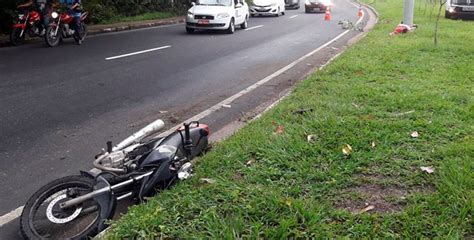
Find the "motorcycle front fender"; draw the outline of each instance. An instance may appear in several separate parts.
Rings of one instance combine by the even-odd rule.
[[[112,219],[113,216],[115,212],[116,204],[116,198],[114,195],[113,191],[109,191],[95,197],[94,198],[95,201],[99,204],[100,208],[100,212],[99,216],[100,218],[99,222],[98,229],[99,232],[103,230],[108,226],[107,224],[107,220]],[[100,189],[105,187],[109,187],[111,186],[109,182],[104,178],[101,176],[99,176],[96,183],[94,187],[94,190]]]

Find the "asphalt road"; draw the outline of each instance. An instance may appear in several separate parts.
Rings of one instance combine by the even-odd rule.
[[[338,24],[338,20],[346,19],[355,22],[357,18],[357,7],[344,0],[335,0],[332,15],[332,21],[324,21],[324,14],[304,14],[304,6],[298,10],[286,10],[286,16],[250,18],[248,31],[239,29],[232,35],[216,32],[201,32],[190,35],[186,34],[184,24],[125,32],[98,35],[87,38],[82,46],[75,45],[71,40],[67,40],[57,48],[49,48],[41,43],[0,49],[0,183],[0,216],[20,207],[34,191],[51,180],[91,168],[91,158],[110,140],[117,142],[157,118],[163,118],[170,127],[210,107],[262,79],[332,39],[344,31]],[[0,228],[0,239],[17,238],[18,221],[14,221]],[[118,58],[114,57],[150,49],[154,51]],[[210,129],[218,129],[226,123],[214,121]],[[233,112],[244,111],[236,107]],[[260,101],[254,97],[251,101]],[[228,117],[227,121],[236,120]]]

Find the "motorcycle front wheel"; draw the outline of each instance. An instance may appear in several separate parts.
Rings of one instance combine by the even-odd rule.
[[[57,46],[60,42],[62,38],[61,29],[55,30],[59,27],[57,26],[48,26],[46,30],[45,36],[45,42],[46,42],[48,46],[53,47]]]
[[[98,227],[100,220],[100,205],[93,199],[88,200],[71,208],[63,209],[59,207],[60,203],[91,192],[94,184],[94,180],[88,177],[82,176],[68,176],[51,182],[46,185],[36,192],[26,203],[23,210],[20,221],[22,234],[27,239],[83,239],[97,234]]]
[[[10,40],[12,44],[12,45],[16,46],[20,45],[24,42],[25,36],[25,32],[27,32],[22,30],[24,29],[18,28],[14,28],[10,36]]]

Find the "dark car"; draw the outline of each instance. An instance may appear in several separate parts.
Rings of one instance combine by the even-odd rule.
[[[298,0],[285,0],[285,5],[286,9],[292,8],[295,9],[299,9],[300,7],[300,1]]]
[[[306,13],[315,12],[325,12],[330,6],[330,1],[328,0],[306,0],[305,3],[305,11]]]

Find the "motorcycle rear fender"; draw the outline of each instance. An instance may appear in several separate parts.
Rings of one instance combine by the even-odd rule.
[[[25,29],[26,28],[26,24],[15,24],[14,23],[13,28],[18,28]]]

